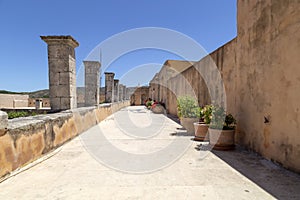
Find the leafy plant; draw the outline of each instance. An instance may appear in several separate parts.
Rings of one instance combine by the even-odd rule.
[[[182,96],[184,97],[180,97],[177,99],[177,103],[178,115],[179,117],[188,118],[195,118],[200,117],[199,107],[196,100],[194,98],[187,96]]]
[[[152,100],[148,100],[146,103],[146,106],[148,109],[151,108],[151,107],[153,103],[153,101]]]
[[[201,111],[202,118],[205,124],[210,124],[212,117],[212,110],[213,106],[211,105],[206,105],[206,107],[205,105]]]
[[[8,119],[10,119],[22,117],[34,116],[38,114],[39,113],[37,113],[33,111],[34,112],[24,111],[9,111],[7,112],[8,116]],[[45,111],[44,114],[46,114]]]
[[[44,95],[40,98],[49,98],[49,95]]]
[[[11,119],[20,117],[24,117],[28,116],[28,113],[24,111],[13,111],[6,113],[8,114],[8,118]]]
[[[222,130],[233,130],[235,126],[236,122],[236,121],[234,118],[231,114],[226,114],[226,112],[224,108],[222,107],[218,107],[212,106],[212,116],[211,121],[210,128]]]

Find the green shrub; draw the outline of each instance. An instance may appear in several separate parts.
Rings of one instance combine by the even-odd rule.
[[[28,112],[22,111],[11,111],[6,114],[8,114],[8,118],[11,119],[20,117],[24,117],[28,116]]]
[[[210,124],[212,117],[212,110],[213,106],[211,105],[206,105],[201,111],[202,117],[205,124]]]
[[[194,98],[187,96],[182,96],[184,97],[180,97],[177,99],[177,103],[178,115],[179,117],[188,118],[200,118],[201,108],[200,110],[197,102]]]
[[[21,117],[25,117],[38,115],[38,113],[34,111],[33,112],[27,111],[9,111],[7,112],[8,116],[8,119],[18,118]],[[44,114],[47,114],[46,110],[45,112],[44,110]]]
[[[153,101],[149,100],[146,102],[146,107],[150,109],[153,103]]]
[[[230,114],[226,114],[226,112],[224,108],[223,107],[219,107],[213,106],[212,109],[212,117],[211,121],[210,128],[222,130],[233,130],[235,126],[236,122],[236,121],[232,115]]]

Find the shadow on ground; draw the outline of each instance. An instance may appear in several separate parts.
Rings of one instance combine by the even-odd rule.
[[[297,174],[283,168],[253,152],[247,151],[241,147],[237,146],[235,150],[231,151],[219,151],[213,150],[212,153],[214,154],[233,168],[263,189],[273,196],[278,199],[300,199],[300,174]],[[211,149],[209,145],[201,142],[195,148],[195,150],[200,151],[210,151]],[[192,136],[183,131],[185,129],[178,128],[176,133],[172,133],[169,135],[176,136]],[[178,117],[171,115],[167,115],[170,119],[179,124],[180,124]]]
[[[257,154],[253,153],[241,148],[242,147],[238,147],[233,151],[219,151],[213,150],[212,152],[218,157],[224,161],[236,170],[242,174],[262,188],[276,198],[281,199],[300,199],[300,175],[287,170],[277,165],[272,162],[265,159]]]

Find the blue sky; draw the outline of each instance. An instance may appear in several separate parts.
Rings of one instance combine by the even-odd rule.
[[[131,29],[145,27],[160,27],[174,30],[189,36],[203,46],[207,52],[211,52],[236,36],[236,0],[190,0],[186,1],[156,0],[149,1],[143,0],[112,0],[108,1],[92,0],[79,1],[53,0],[44,1],[36,0],[17,1],[13,0],[0,0],[0,70],[0,89],[15,91],[31,91],[48,88],[48,68],[46,44],[40,39],[39,35],[71,35],[81,44],[76,50],[76,56],[78,80],[83,76],[82,62],[97,45],[114,35]],[[139,66],[150,67],[147,63],[156,63],[151,70],[145,71],[150,80],[159,67],[157,64],[163,64],[166,59],[179,59],[179,57],[171,53],[155,50],[147,49],[142,51],[132,52],[122,56],[109,66],[101,66],[116,73],[116,78],[121,78],[123,73]],[[104,58],[106,52],[102,52]]]

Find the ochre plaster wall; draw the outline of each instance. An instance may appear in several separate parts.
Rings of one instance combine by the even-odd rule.
[[[35,117],[18,118],[9,120],[8,129],[5,134],[0,136],[0,177],[8,175],[13,171],[37,159],[46,153],[60,146],[73,138],[79,134],[87,130],[118,110],[129,105],[129,100],[112,104],[104,104],[98,107],[93,107],[79,108],[58,113],[52,114],[33,116]]]

